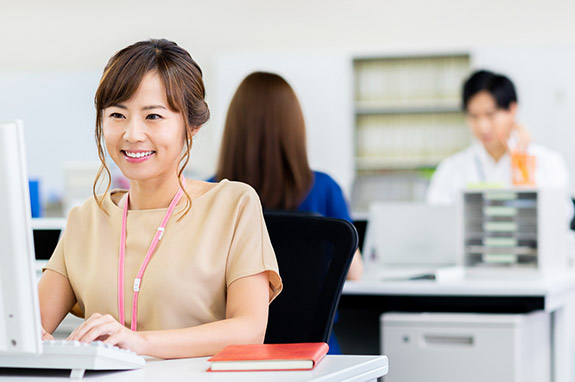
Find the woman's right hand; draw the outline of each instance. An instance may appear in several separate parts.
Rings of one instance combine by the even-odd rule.
[[[95,341],[101,341],[139,354],[143,354],[142,348],[143,344],[143,339],[142,332],[133,331],[121,324],[113,317],[109,314],[104,314],[94,313],[71,333],[67,340],[88,343]]]

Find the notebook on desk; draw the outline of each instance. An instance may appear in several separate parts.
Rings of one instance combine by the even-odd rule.
[[[408,202],[377,202],[370,205],[363,255],[367,262],[376,265],[367,272],[376,273],[378,278],[387,279],[411,279],[416,278],[433,279],[436,270],[456,265],[458,229],[456,208],[452,206],[433,206],[422,203]]]

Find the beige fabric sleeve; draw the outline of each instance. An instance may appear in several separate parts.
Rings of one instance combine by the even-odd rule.
[[[281,279],[279,275],[277,262],[273,248],[271,244],[263,216],[260,202],[256,193],[250,187],[250,192],[245,193],[242,197],[237,212],[235,230],[231,244],[226,271],[226,282],[228,286],[234,281],[240,278],[257,274],[265,271],[268,273],[270,290],[270,302],[278,295],[282,287]]]
[[[62,275],[68,279],[68,273],[65,260],[64,253],[64,247],[66,231],[64,230],[54,251],[47,264],[42,270],[44,271],[47,269],[54,271]]]

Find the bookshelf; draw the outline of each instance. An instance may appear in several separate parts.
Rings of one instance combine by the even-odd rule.
[[[352,196],[352,209],[357,212],[367,211],[372,201],[419,201],[424,199],[429,178],[440,161],[444,158],[468,146],[471,140],[460,105],[461,86],[470,71],[470,55],[466,53],[402,56],[356,57],[353,61],[354,87],[355,147],[355,163],[356,175]]]

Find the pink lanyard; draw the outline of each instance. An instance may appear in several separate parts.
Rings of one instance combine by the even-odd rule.
[[[136,331],[137,327],[137,307],[140,288],[143,275],[155,249],[165,230],[165,227],[176,206],[183,194],[183,190],[181,187],[172,200],[162,221],[156,232],[148,250],[145,258],[134,281],[133,290],[133,300],[132,311],[131,330]],[[123,210],[122,226],[118,270],[118,294],[119,322],[125,326],[124,305],[124,266],[126,241],[127,221],[129,198],[129,192]],[[186,182],[184,177],[181,184],[185,187]]]

